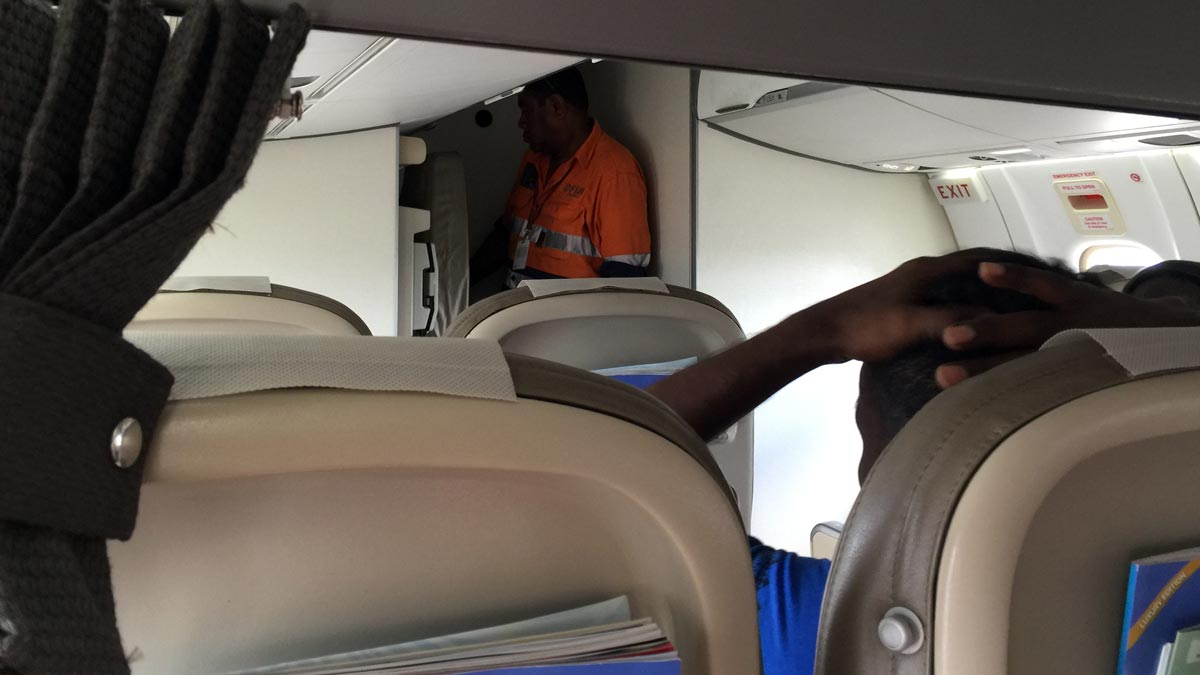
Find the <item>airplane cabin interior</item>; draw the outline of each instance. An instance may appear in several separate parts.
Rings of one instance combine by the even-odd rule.
[[[283,87],[293,109],[271,118],[243,184],[122,335],[173,373],[169,400],[146,448],[136,531],[108,544],[116,621],[131,673],[518,673],[520,651],[602,645],[648,668],[594,672],[708,675],[763,673],[747,535],[802,556],[831,561],[814,652],[817,674],[1156,673],[1131,669],[1132,561],[1200,546],[1195,478],[1200,470],[1200,328],[1107,328],[1065,331],[1036,352],[940,394],[903,428],[862,485],[857,474],[862,442],[855,418],[861,363],[826,365],[794,381],[708,443],[643,387],[756,337],[795,313],[919,258],[979,247],[1025,252],[1095,276],[1116,293],[1140,271],[1165,261],[1200,259],[1200,104],[1193,91],[1157,107],[1143,92],[1043,95],[1021,96],[981,79],[978,92],[880,76],[800,78],[792,64],[694,59],[615,44],[591,53],[515,38],[439,34],[438,10],[429,10],[429,35],[369,21],[354,2],[339,12],[324,3]],[[647,277],[531,280],[506,290],[503,272],[472,279],[471,260],[486,244],[523,174],[520,94],[527,85],[569,68],[581,72],[596,125],[631,152],[644,176],[652,250]],[[548,675],[571,662],[566,651],[541,663]],[[167,21],[177,34],[188,3],[177,3]],[[606,641],[627,630],[641,651]],[[1169,632],[1178,651],[1190,625]]]

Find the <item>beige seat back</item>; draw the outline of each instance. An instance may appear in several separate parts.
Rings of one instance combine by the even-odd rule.
[[[648,615],[666,627],[689,675],[758,672],[754,588],[744,530],[708,450],[680,419],[649,396],[611,380],[548,362],[503,355],[496,343],[482,340],[142,334],[133,339],[175,371],[177,382],[148,460],[137,529],[131,541],[110,546],[119,623],[127,649],[140,651],[135,674],[210,673],[393,643],[527,618],[625,594],[637,615]]]
[[[716,299],[697,291],[664,284],[656,279],[539,280],[478,302],[457,318],[446,334],[451,337],[481,338],[498,341],[506,352],[532,356],[589,370],[596,370],[706,356],[746,339],[734,315]],[[753,416],[749,415],[710,447],[723,473],[737,495],[744,521],[749,523],[753,496]]]
[[[842,537],[825,597],[816,672],[824,675],[886,672],[900,674],[1045,675],[1065,673],[1115,673],[1129,565],[1133,559],[1200,544],[1200,490],[1195,489],[1200,462],[1200,329],[1101,330],[1059,336],[1040,351],[954,388],[933,401],[899,434],[867,479]],[[900,624],[920,640],[906,642],[912,653],[890,652],[880,641],[881,626],[895,635]]]
[[[348,307],[329,297],[303,290],[271,283],[264,277],[183,277],[173,279],[141,310],[128,327],[127,332],[229,333],[275,335],[280,334],[303,335],[370,335],[369,329],[360,317]]]

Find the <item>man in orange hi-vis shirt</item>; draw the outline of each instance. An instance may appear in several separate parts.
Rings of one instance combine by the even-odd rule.
[[[626,148],[606,134],[588,112],[588,97],[580,71],[572,67],[526,86],[517,98],[521,113],[519,126],[530,149],[523,157],[516,184],[490,243],[492,262],[485,249],[472,260],[472,281],[478,281],[502,262],[496,252],[507,239],[508,289],[527,279],[645,276],[650,262],[651,247],[644,176],[635,158]]]

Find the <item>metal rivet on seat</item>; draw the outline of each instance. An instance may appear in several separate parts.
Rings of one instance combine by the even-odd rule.
[[[143,432],[140,424],[135,418],[125,418],[118,423],[112,432],[111,441],[111,452],[114,463],[120,468],[129,468],[136,463],[142,450],[143,440]]]
[[[912,611],[902,607],[895,607],[888,610],[878,626],[878,636],[884,647],[893,652],[905,654],[913,654],[920,650],[924,643],[924,633],[922,624],[918,616]]]

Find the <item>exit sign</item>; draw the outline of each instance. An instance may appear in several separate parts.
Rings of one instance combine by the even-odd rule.
[[[944,205],[972,202],[983,202],[988,200],[986,189],[976,174],[969,174],[950,177],[936,176],[930,179],[930,185],[936,199]]]

